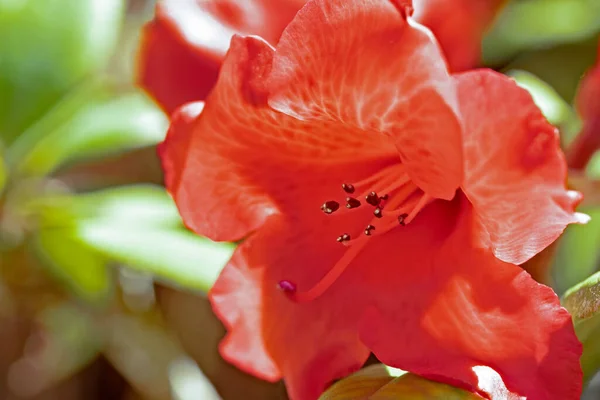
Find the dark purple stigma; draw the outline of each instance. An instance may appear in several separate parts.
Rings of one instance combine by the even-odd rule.
[[[286,293],[295,293],[297,289],[297,288],[296,284],[292,283],[291,281],[285,280],[280,280],[277,285],[279,289]]]

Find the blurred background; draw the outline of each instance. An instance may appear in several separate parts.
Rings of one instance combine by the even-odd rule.
[[[155,0],[0,0],[0,257],[0,399],[70,400],[115,399],[140,400],[285,399],[284,385],[264,383],[240,372],[220,359],[217,346],[225,331],[213,314],[204,295],[235,248],[231,245],[214,243],[187,232],[162,184],[163,179],[155,147],[164,138],[169,119],[142,90],[135,87],[136,55],[142,25],[153,17]],[[596,60],[600,27],[600,0],[514,0],[505,7],[483,42],[483,62],[512,76],[531,92],[549,120],[560,128],[565,148],[577,138],[582,123],[573,105],[580,79]],[[594,217],[589,225],[570,227],[564,237],[526,266],[537,279],[553,286],[559,294],[597,271],[600,248],[600,158],[597,154],[583,171],[572,171],[570,185],[585,191],[587,198],[581,209]],[[600,392],[593,380],[585,399],[600,399]]]

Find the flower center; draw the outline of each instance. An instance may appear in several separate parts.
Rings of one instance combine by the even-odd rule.
[[[341,233],[336,240],[348,248],[337,262],[318,283],[307,291],[299,291],[296,284],[288,280],[283,280],[278,283],[278,288],[288,295],[291,299],[297,302],[306,302],[314,300],[323,294],[340,276],[373,237],[385,234],[395,228],[408,225],[424,207],[430,203],[433,199],[416,186],[411,180],[401,164],[396,164],[380,171],[364,180],[354,183],[343,183],[341,187],[342,191],[341,195],[345,195],[345,208],[337,200],[328,200],[321,206],[321,210],[327,215],[352,212],[367,207],[372,209],[372,218],[358,233]]]

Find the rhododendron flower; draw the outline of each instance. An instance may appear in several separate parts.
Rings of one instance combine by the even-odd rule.
[[[580,347],[569,315],[550,288],[536,283],[519,265],[552,243],[570,223],[585,222],[586,217],[573,211],[581,195],[565,189],[566,167],[555,130],[544,118],[528,93],[504,76],[486,69],[450,76],[440,50],[430,32],[409,17],[409,8],[397,0],[310,0],[286,28],[276,49],[257,37],[234,37],[216,86],[205,102],[188,104],[173,115],[170,131],[160,149],[167,185],[188,227],[215,240],[236,241],[245,238],[209,294],[214,309],[229,331],[220,348],[222,355],[241,369],[272,382],[283,377],[292,400],[316,399],[331,381],[359,369],[372,351],[385,364],[499,399],[505,399],[477,380],[477,369],[493,368],[511,393],[531,399],[578,399],[581,391]]]
[[[597,150],[600,149],[600,47],[599,45],[597,63],[585,76],[581,83],[577,94],[576,105],[583,122],[583,126],[582,130],[569,149],[568,156],[569,166],[575,169],[581,169],[585,168],[589,161]]]
[[[156,17],[143,29],[138,66],[138,81],[159,103],[169,114],[184,103],[204,99],[216,82],[219,70],[233,34],[252,34],[260,36],[272,44],[276,44],[283,30],[307,0],[163,0],[156,6]],[[430,28],[438,38],[450,64],[450,69],[456,71],[468,69],[479,64],[481,43],[483,35],[506,0],[416,0],[415,5],[416,12],[415,19]]]
[[[467,70],[480,64],[481,54],[481,42],[485,33],[489,29],[502,8],[509,1],[505,0],[413,0],[415,11],[414,19],[431,29],[437,38],[446,56],[451,71],[457,72]]]

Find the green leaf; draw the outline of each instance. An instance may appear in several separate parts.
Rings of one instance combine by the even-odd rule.
[[[130,225],[134,224],[140,229],[148,227],[152,227],[156,229],[169,228],[175,229],[183,226],[178,212],[173,201],[162,186],[150,185],[132,185],[112,188],[94,192],[75,195],[57,195],[42,197],[25,204],[22,211],[26,215],[39,215],[43,228],[50,229],[72,227],[85,220],[91,220],[100,221],[104,224]]]
[[[581,281],[596,271],[598,262],[600,255],[600,223],[600,209],[594,208],[580,209],[592,218],[586,225],[570,225],[566,230],[561,239],[553,265],[553,275],[557,290],[560,294],[570,287]]]
[[[59,279],[80,298],[93,303],[104,302],[112,291],[112,282],[110,272],[107,267],[107,259],[99,255],[81,244],[63,230],[43,230],[38,232],[33,240],[34,249],[51,273]]]
[[[20,137],[8,151],[17,174],[39,176],[50,173],[66,161],[83,159],[131,148],[157,144],[164,138],[169,123],[166,117],[144,93],[136,92],[116,97],[108,95],[108,91],[99,90],[80,100],[87,101],[83,104],[79,103],[76,109],[67,106],[53,110],[62,114],[64,118],[54,117],[52,112],[37,125]],[[74,112],[70,115],[65,115],[65,110]],[[55,121],[62,121],[58,124],[51,122]]]
[[[190,289],[206,291],[211,287],[223,267],[232,255],[234,245],[227,243],[216,243],[196,235],[184,229],[174,203],[163,188],[155,186],[133,186],[106,190],[79,196],[59,196],[38,199],[23,207],[28,215],[38,215],[42,228],[68,237],[78,245],[93,251],[101,256],[139,270],[152,273],[158,278]]]
[[[354,399],[385,400],[389,399],[406,400],[461,400],[480,399],[481,397],[467,391],[441,383],[428,380],[412,374],[402,373],[398,374],[382,364],[367,367],[352,375],[336,383],[321,396],[318,400],[337,400]]]
[[[508,59],[520,52],[534,47],[545,47],[558,44],[575,42],[592,36],[600,30],[600,3],[596,0],[529,0],[527,1],[511,1],[505,8],[493,27],[484,39],[483,44],[483,57],[486,62],[496,64]]]
[[[73,233],[77,240],[100,253],[133,268],[153,274],[158,277],[182,287],[196,290],[207,291],[212,287],[222,269],[232,255],[234,248],[232,244],[216,243],[184,230],[168,230],[150,229],[142,225],[138,227],[102,223],[102,221],[91,220],[79,222]]]
[[[562,297],[562,304],[572,315],[576,333],[584,348],[581,363],[584,374],[584,381],[591,379],[600,368],[600,272],[591,276],[587,279],[568,290]]]
[[[0,49],[0,136],[9,143],[44,113],[75,84],[94,71],[101,69],[110,57],[117,40],[125,9],[125,1],[119,0],[0,0],[0,38],[2,42]]]

